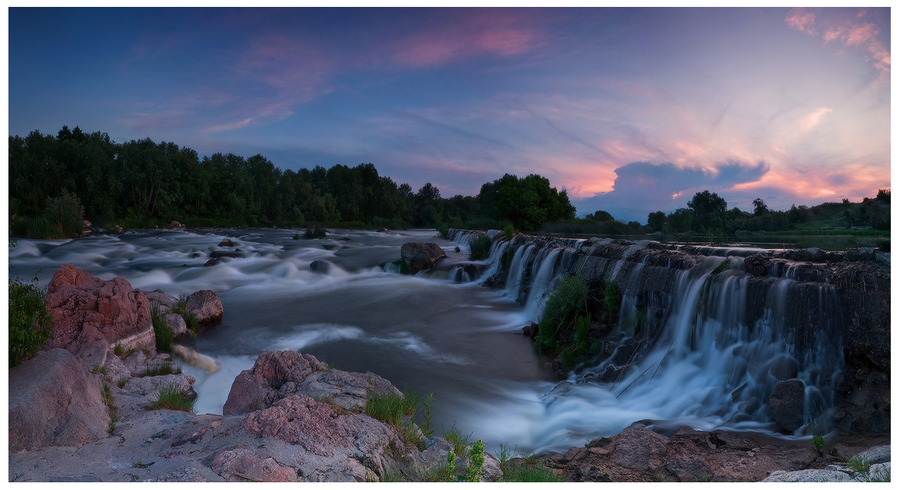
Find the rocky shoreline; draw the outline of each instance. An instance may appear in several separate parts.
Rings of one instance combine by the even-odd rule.
[[[222,415],[205,415],[154,406],[168,387],[190,400],[194,379],[180,371],[179,361],[168,354],[157,352],[150,312],[171,313],[175,299],[163,293],[135,291],[123,278],[104,281],[69,265],[61,266],[48,289],[48,301],[58,322],[55,340],[41,353],[9,371],[9,481],[427,481],[463,478],[473,444],[459,451],[446,438],[431,436],[408,419],[393,425],[365,414],[366,399],[374,395],[403,396],[390,382],[372,373],[355,373],[333,369],[311,355],[288,351],[261,353],[252,369],[242,372],[233,383]],[[676,427],[651,430],[639,423],[611,437],[599,438],[565,453],[509,460],[514,464],[538,464],[550,469],[558,478],[573,481],[835,481],[872,478],[889,470],[889,435],[831,437],[820,453],[809,440],[786,439],[751,433],[694,430]],[[191,309],[205,323],[221,315],[221,303],[212,291],[200,293]],[[479,477],[486,482],[502,479],[501,461],[486,452]],[[856,473],[845,462],[862,453],[872,465],[867,476]],[[190,363],[210,363],[186,351],[181,356]],[[454,471],[447,468],[448,458],[455,459]]]

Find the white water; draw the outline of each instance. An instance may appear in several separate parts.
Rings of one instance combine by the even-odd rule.
[[[149,291],[157,288],[176,296],[205,288],[218,291],[226,312],[221,325],[202,333],[189,347],[216,359],[222,369],[212,374],[188,367],[184,369],[197,378],[198,413],[220,413],[234,377],[252,364],[263,350],[291,349],[311,353],[340,369],[373,372],[421,394],[434,393],[435,432],[454,424],[496,451],[502,443],[526,451],[565,450],[598,436],[614,434],[638,420],[652,420],[654,425],[685,424],[699,428],[724,427],[771,430],[766,408],[757,401],[772,384],[765,369],[753,367],[789,351],[780,317],[792,278],[780,279],[767,298],[767,315],[752,326],[740,324],[748,292],[745,279],[727,270],[716,279],[716,288],[703,289],[711,270],[724,258],[709,258],[703,269],[682,272],[673,309],[657,347],[628,369],[616,383],[596,382],[604,365],[581,371],[559,384],[538,362],[527,339],[513,332],[539,318],[546,295],[584,241],[563,242],[569,249],[494,241],[483,279],[494,273],[509,247],[515,246],[505,289],[493,290],[481,286],[478,278],[463,276],[468,256],[468,237],[457,237],[457,242],[438,239],[433,231],[382,233],[343,230],[319,240],[292,240],[297,230],[210,230],[202,231],[148,231],[64,241],[21,240],[9,250],[10,276],[30,278],[36,274],[45,286],[58,265],[69,262],[105,279],[123,275],[134,287]],[[444,274],[406,276],[382,270],[381,265],[397,260],[402,243],[410,241],[435,241],[448,253]],[[807,383],[808,398],[827,408],[829,401],[820,393],[822,370],[813,358],[831,356],[827,341],[819,352],[811,352],[800,377]],[[246,257],[227,259],[212,267],[201,266],[227,234]],[[622,322],[633,322],[637,311],[626,289],[621,300]],[[309,265],[317,259],[331,264],[327,274],[310,272]],[[809,421],[824,410],[810,403]],[[707,305],[704,314],[697,313],[699,303]],[[743,387],[733,401],[734,390]]]

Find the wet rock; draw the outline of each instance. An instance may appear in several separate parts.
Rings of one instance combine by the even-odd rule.
[[[54,319],[54,337],[48,346],[64,348],[75,354],[97,340],[104,340],[111,345],[119,344],[125,348],[139,349],[144,348],[155,350],[155,338],[152,328],[149,302],[143,292],[133,289],[126,279],[119,277],[105,281],[70,264],[65,264],[59,267],[49,284],[46,297],[48,308]]]
[[[752,276],[766,276],[771,265],[771,260],[763,254],[759,253],[745,258],[744,263],[747,270]]]
[[[229,238],[225,238],[217,245],[220,247],[234,247],[236,246],[234,242]]]
[[[209,267],[218,264],[218,260],[216,259],[209,259],[208,261],[204,263],[204,267]]]
[[[183,224],[176,220],[173,220],[169,223],[168,228],[173,229],[180,229],[185,228]]]
[[[788,356],[780,356],[770,361],[768,369],[770,374],[780,381],[782,381],[797,377],[798,369],[798,364],[796,360]]]
[[[437,262],[446,257],[446,253],[437,244],[428,242],[407,242],[402,245],[401,250],[401,257],[409,266],[411,275],[423,270],[433,268]]]
[[[224,257],[229,258],[243,258],[246,256],[242,252],[238,251],[223,251],[217,250],[211,252],[210,255],[213,259],[219,259]]]
[[[203,326],[220,321],[223,314],[223,306],[217,293],[210,290],[201,290],[191,294],[186,301],[185,310],[188,314],[192,314],[197,318],[198,325]]]
[[[9,449],[11,453],[50,446],[81,446],[106,436],[109,420],[97,377],[90,375],[82,364],[69,351],[57,348],[46,351],[27,361],[9,370]]]
[[[803,425],[803,421],[805,390],[805,384],[800,380],[795,378],[779,382],[775,385],[769,398],[769,404],[774,421],[783,429],[790,432],[795,430]]]
[[[326,274],[330,271],[331,265],[330,263],[325,261],[320,260],[316,260],[311,262],[309,266],[309,271],[321,274]]]

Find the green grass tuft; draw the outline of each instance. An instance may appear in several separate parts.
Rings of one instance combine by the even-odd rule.
[[[465,456],[472,433],[468,435],[464,435],[459,428],[457,428],[454,422],[450,429],[445,430],[443,435],[445,439],[453,445],[454,451],[453,451],[456,456],[461,457]]]
[[[156,347],[159,352],[171,352],[173,343],[174,333],[172,329],[165,321],[157,306],[153,306],[151,309],[151,318],[154,332],[156,339]]]
[[[184,411],[189,412],[193,412],[194,400],[189,399],[178,387],[172,384],[165,384],[160,387],[157,401],[154,402],[146,407],[149,410],[167,409]]]

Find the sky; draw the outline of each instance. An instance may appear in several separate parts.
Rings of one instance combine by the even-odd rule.
[[[63,125],[104,132],[117,142],[148,138],[189,147],[201,153],[261,154],[283,169],[373,163],[381,174],[417,189],[430,181],[444,196],[477,194],[482,184],[509,174],[541,174],[558,190],[565,189],[580,215],[603,209],[621,221],[646,222],[648,212],[682,209],[696,192],[708,189],[742,210],[753,211],[752,200],[762,198],[771,210],[868,197],[890,186],[890,8],[333,8],[11,8],[9,12],[9,134],[24,136],[34,130],[55,135]]]

